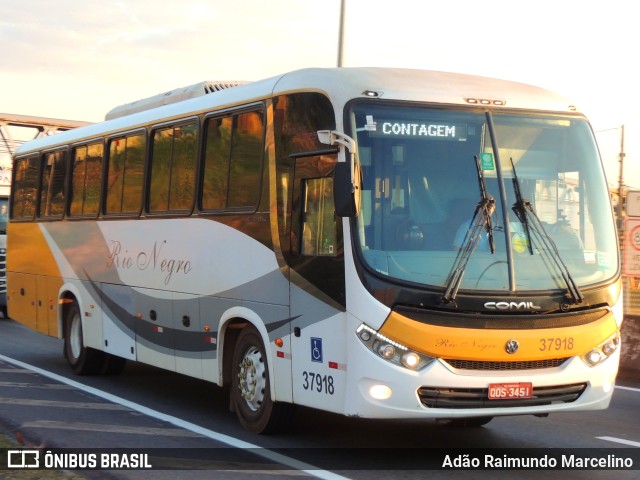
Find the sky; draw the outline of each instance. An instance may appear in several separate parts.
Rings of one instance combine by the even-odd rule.
[[[0,112],[96,122],[114,106],[205,80],[257,80],[300,68],[337,66],[340,0],[114,0],[1,0],[0,7]],[[624,0],[453,0],[346,0],[343,67],[376,66],[426,69],[481,75],[533,84],[564,94],[589,117],[598,140],[609,184],[618,186],[622,124],[624,128],[624,184],[640,190],[640,95],[636,95],[638,38],[635,2]]]

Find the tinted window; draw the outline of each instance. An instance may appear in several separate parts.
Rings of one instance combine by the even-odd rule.
[[[195,180],[195,168],[197,141],[197,124],[193,123],[188,125],[174,126],[156,130],[153,137],[153,142],[151,166],[151,179],[149,205],[149,211],[183,211],[190,210],[193,204],[193,199]]]
[[[278,224],[280,232],[280,242],[286,252],[289,241],[291,205],[291,190],[294,167],[294,161],[290,155],[328,149],[327,145],[320,144],[317,135],[317,130],[332,130],[336,128],[334,111],[331,102],[323,94],[306,92],[280,96],[274,99],[275,108],[274,129],[276,152],[276,170],[277,174],[276,187],[278,206]]]
[[[13,187],[12,218],[21,219],[32,219],[35,213],[37,195],[38,173],[38,156],[23,158],[16,160],[15,167],[15,178]]]
[[[106,214],[131,214],[140,212],[143,186],[143,176],[145,145],[145,134],[137,134],[113,139],[110,142],[107,181]]]
[[[257,205],[260,189],[261,167],[263,148],[263,121],[262,114],[257,112],[249,112],[238,115],[234,119],[229,178],[229,187],[227,207],[252,207]]]
[[[64,212],[65,200],[65,190],[64,186],[66,173],[66,150],[57,151],[45,154],[43,158],[42,182],[41,186],[40,203],[40,216],[51,218],[61,218]]]
[[[262,168],[264,128],[263,114],[259,112],[243,112],[235,115],[210,119],[207,124],[203,183],[202,208],[207,210],[230,209],[251,209],[257,207],[260,190]]]
[[[103,154],[104,148],[102,143],[77,147],[74,151],[71,168],[70,215],[74,216],[97,215],[100,203],[100,191],[102,178],[103,158]]]

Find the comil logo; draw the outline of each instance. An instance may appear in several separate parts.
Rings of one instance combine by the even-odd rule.
[[[19,449],[17,450],[7,450],[7,467],[11,469],[40,468],[40,451],[32,449]]]
[[[485,308],[493,310],[538,310],[542,308],[529,301],[515,302],[497,301],[491,301],[484,304]]]

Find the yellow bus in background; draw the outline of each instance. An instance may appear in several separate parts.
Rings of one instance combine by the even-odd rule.
[[[7,315],[6,290],[6,240],[7,226],[9,214],[9,202],[11,186],[10,184],[11,178],[10,170],[0,167],[0,312],[6,319]]]
[[[566,98],[535,87],[500,80],[440,72],[368,68],[305,69],[246,84],[203,83],[112,109],[106,121],[26,143],[15,153],[8,239],[8,304],[10,317],[43,333],[64,339],[64,354],[77,374],[118,373],[130,359],[230,387],[231,404],[244,428],[261,434],[287,426],[295,405],[369,418],[428,418],[480,426],[496,416],[604,409],[610,402],[619,362],[622,307],[618,244],[604,172],[589,122]]]

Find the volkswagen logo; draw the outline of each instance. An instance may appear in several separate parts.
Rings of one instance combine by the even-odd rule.
[[[519,347],[519,343],[515,340],[510,340],[505,344],[505,349],[508,354],[512,354],[516,353]]]

